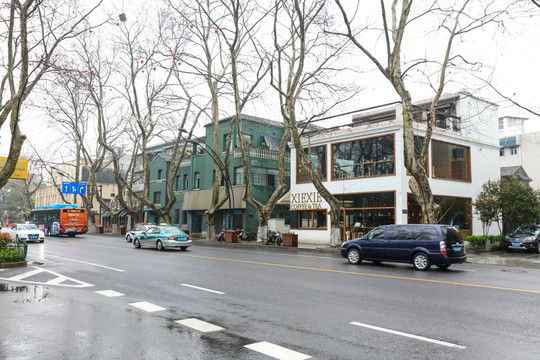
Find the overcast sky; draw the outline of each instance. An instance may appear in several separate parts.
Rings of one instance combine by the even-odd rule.
[[[477,37],[460,46],[467,47],[493,69],[493,82],[504,94],[512,95],[515,100],[538,111],[540,107],[540,97],[537,85],[540,81],[540,71],[537,66],[540,62],[540,11],[535,14],[508,24],[505,32],[500,31],[495,35],[478,33]],[[399,99],[382,76],[375,72],[369,76],[363,75],[361,79],[364,90],[350,110],[373,106],[397,100]],[[43,123],[42,114],[30,111],[25,111],[22,118],[21,125],[23,132],[28,136],[28,140],[35,148],[39,148],[50,142],[52,134],[44,129],[43,125],[35,126]],[[506,103],[500,103],[498,99],[490,97],[488,100],[494,101],[499,104],[499,116],[520,116],[532,119],[526,123],[526,131],[536,130],[540,132],[540,120],[532,115]],[[6,123],[0,130],[0,156],[6,156],[9,148],[9,127]],[[427,89],[412,89],[413,100],[427,99],[432,96],[432,92]],[[447,87],[446,92],[453,92],[459,90],[459,85],[454,84]],[[267,113],[258,114],[253,108],[246,112],[252,115],[267,117]],[[125,10],[129,20],[130,16],[130,7]],[[122,3],[115,3],[121,7],[126,5]],[[425,46],[433,46],[432,43]],[[40,96],[34,93],[34,97]]]

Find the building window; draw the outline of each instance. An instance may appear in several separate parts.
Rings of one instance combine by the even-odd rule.
[[[161,180],[162,176],[162,169],[158,169],[157,178],[159,180]]]
[[[180,177],[178,174],[175,178],[175,191],[179,191],[180,189]]]
[[[234,173],[235,185],[244,185],[245,183],[244,171],[243,167],[238,167],[234,168]]]
[[[265,174],[264,169],[256,168],[252,168],[251,171],[251,176],[252,184],[254,185],[265,186],[264,179]]]
[[[253,136],[249,134],[243,134],[243,139],[246,146],[249,146],[253,145]],[[237,132],[236,137],[236,147],[239,147],[240,143],[239,139],[239,135]]]
[[[223,152],[227,152],[227,143],[229,139],[229,134],[224,134],[223,139],[223,148],[222,146]],[[231,141],[231,142],[230,148],[231,152],[234,147],[234,141]]]
[[[432,172],[434,177],[444,179],[453,180],[470,181],[470,148],[463,146],[432,140],[432,150],[433,168]]]
[[[161,192],[159,191],[155,192],[154,191],[153,198],[153,203],[156,204],[161,204]]]
[[[368,177],[386,175],[394,175],[394,135],[389,135],[335,144],[333,144],[333,179]]]
[[[267,185],[271,187],[276,187],[276,183],[275,179],[277,177],[273,174],[267,174]]]
[[[505,156],[505,151],[504,147],[501,147],[500,150],[500,156]]]
[[[327,221],[326,223],[327,215],[326,217],[327,210],[319,210],[317,211],[298,211],[298,228],[303,229],[327,229]]]
[[[510,154],[513,155],[517,155],[518,153],[518,147],[516,146],[514,146],[510,148]]]
[[[200,172],[195,172],[194,175],[194,189],[200,189]]]
[[[184,174],[183,179],[183,190],[189,190],[189,181],[188,174]]]
[[[182,223],[183,225],[187,225],[187,211],[182,211]]]
[[[504,118],[503,120],[502,118],[498,120],[498,126],[499,130],[504,130]]]
[[[436,108],[434,116],[435,116],[434,123],[436,127],[444,129],[450,129],[454,131],[460,131],[460,119],[456,115],[456,105],[454,102],[449,104]]]
[[[180,211],[179,209],[175,209],[174,214],[174,224],[180,224]]]
[[[327,177],[327,171],[326,166],[327,162],[326,151],[326,145],[322,146],[306,148],[305,147],[304,151],[309,161],[311,161],[315,174],[318,176],[320,180],[325,181]],[[297,183],[311,182],[310,178],[307,171],[301,168],[298,160],[297,163]]]

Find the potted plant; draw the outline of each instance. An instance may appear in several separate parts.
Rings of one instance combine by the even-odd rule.
[[[225,233],[225,241],[228,243],[236,243],[238,242],[237,235],[236,231],[232,230],[227,230]]]
[[[282,234],[282,238],[283,242],[282,241],[282,246],[293,247],[298,247],[298,235],[293,232],[290,232],[289,230],[289,232]]]

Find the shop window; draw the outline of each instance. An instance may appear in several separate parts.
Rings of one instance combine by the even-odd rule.
[[[389,135],[334,144],[333,145],[333,179],[342,179],[368,177],[386,175],[393,175],[395,170],[394,149],[394,135]]]
[[[470,148],[463,146],[432,140],[433,177],[438,178],[451,180],[470,181]]]
[[[305,148],[304,151],[308,159],[312,164],[314,172],[318,176],[320,180],[325,181],[327,174],[326,165],[327,161],[326,156],[326,146],[320,146],[316,147]],[[306,170],[301,168],[299,163],[297,160],[297,183],[312,182]]]
[[[326,224],[326,210],[321,210],[317,211],[298,211],[298,228],[303,229],[326,229],[327,225]]]
[[[417,159],[420,157],[421,150],[423,145],[424,137],[414,136],[415,155]],[[424,168],[426,172],[426,176],[429,176],[429,156],[426,156],[426,160],[424,166]],[[411,176],[411,173],[410,173],[407,168],[407,175]]]

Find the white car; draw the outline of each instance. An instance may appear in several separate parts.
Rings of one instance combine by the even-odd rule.
[[[128,242],[132,242],[136,235],[140,234],[145,231],[149,229],[151,227],[156,225],[154,223],[154,225],[147,223],[142,223],[137,225],[134,229],[126,233],[125,240]]]
[[[19,240],[40,242],[43,243],[45,239],[45,235],[43,231],[42,231],[34,224],[13,224],[10,228],[6,228],[2,231],[9,233],[14,240],[17,241]]]

